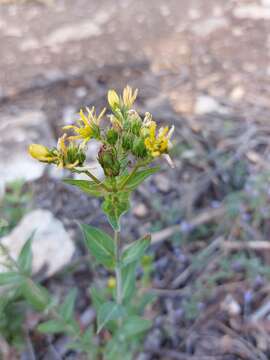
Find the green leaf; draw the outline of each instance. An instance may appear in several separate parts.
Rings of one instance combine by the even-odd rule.
[[[23,295],[27,302],[35,309],[39,311],[43,311],[46,309],[50,302],[50,297],[46,289],[40,285],[39,284],[35,284],[32,280],[28,279],[25,279],[21,284],[20,288]]]
[[[103,187],[93,181],[84,180],[68,179],[67,179],[62,180],[66,183],[77,187],[81,190],[89,195],[99,197],[105,196],[103,195],[107,192],[105,192]]]
[[[122,257],[122,262],[123,266],[127,265],[132,262],[137,261],[143,256],[146,250],[149,246],[151,241],[151,235],[147,235],[141,239],[136,241],[132,244],[127,247],[123,252]]]
[[[140,184],[150,176],[160,170],[160,167],[152,167],[154,168],[149,168],[144,170],[138,171],[135,173],[130,177],[125,185],[125,189],[129,191],[135,190]],[[125,180],[124,178],[123,182],[123,184]]]
[[[138,316],[134,315],[135,316],[131,316],[126,319],[125,320],[123,324],[119,330],[119,336],[127,340],[132,339],[136,336],[150,329],[152,325],[152,323],[150,320],[144,319]]]
[[[64,302],[60,307],[60,314],[64,319],[67,322],[71,320],[73,316],[73,313],[76,299],[77,293],[76,289],[71,289]]]
[[[97,316],[97,322],[98,326],[97,333],[99,333],[108,322],[112,320],[116,320],[123,316],[125,313],[123,306],[111,301],[105,303],[99,308]]]
[[[105,266],[110,268],[114,266],[115,254],[115,249],[113,239],[109,235],[102,231],[94,227],[88,225],[82,224],[82,229],[87,247],[91,254],[94,255],[98,262]]]
[[[122,278],[122,297],[124,302],[128,302],[132,296],[135,290],[136,276],[136,270],[137,262],[133,262],[124,267],[123,266],[121,270]]]
[[[22,248],[18,258],[18,265],[20,269],[24,274],[29,275],[31,274],[32,270],[32,242],[34,234],[32,234],[28,240],[27,240]]]
[[[120,219],[122,215],[128,211],[130,207],[129,194],[128,192],[121,192],[119,193],[112,193],[107,195],[102,205],[102,209],[107,216],[110,223],[112,227],[115,231],[119,231],[120,229]]]
[[[2,272],[4,273],[0,273],[0,286],[7,285],[18,285],[22,282],[23,278],[21,275],[15,272]]]
[[[43,323],[38,326],[38,331],[42,333],[52,334],[64,332],[65,330],[65,325],[63,322],[56,320],[50,320],[48,321]]]
[[[90,290],[91,298],[94,308],[95,308],[97,312],[101,306],[105,301],[105,300],[100,291],[99,291],[95,288],[93,286]]]

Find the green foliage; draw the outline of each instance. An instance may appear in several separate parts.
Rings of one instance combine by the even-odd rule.
[[[98,262],[110,268],[114,267],[115,259],[115,246],[112,238],[108,235],[102,231],[98,229],[88,225],[82,225],[82,229],[84,236],[86,245],[91,254],[94,255]]]
[[[102,186],[93,181],[85,180],[66,179],[62,180],[67,184],[72,185],[78,188],[85,193],[91,196],[97,197],[101,197],[105,195],[104,188],[103,190]]]
[[[151,235],[146,235],[146,236],[139,240],[138,240],[127,247],[123,252],[121,262],[123,266],[125,266],[131,263],[138,261],[144,254],[146,250],[149,246],[151,241]]]
[[[121,191],[123,192],[112,193],[107,195],[102,205],[102,209],[107,216],[108,219],[112,227],[115,231],[120,231],[120,220],[121,216],[125,214],[129,209],[130,207],[130,203],[129,198],[130,194],[125,191]]]
[[[8,184],[6,187],[4,198],[0,202],[0,237],[5,235],[10,232],[10,231],[20,220],[27,210],[29,204],[31,199],[31,194],[29,191],[25,191],[24,186],[24,181],[19,180]]]

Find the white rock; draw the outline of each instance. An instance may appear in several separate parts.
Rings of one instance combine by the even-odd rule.
[[[233,101],[238,101],[242,99],[245,94],[245,90],[242,86],[238,86],[236,87],[231,91],[230,96]]]
[[[227,19],[223,17],[214,17],[206,20],[197,22],[192,26],[192,30],[194,34],[201,37],[205,37],[216,31],[224,28],[228,26],[229,24]]]
[[[45,166],[30,157],[27,151],[28,145],[32,143],[37,143],[41,142],[45,145],[50,146],[53,144],[53,136],[47,123],[46,118],[44,113],[39,111],[24,111],[20,115],[8,116],[0,116],[0,133],[3,134],[0,139],[0,165],[1,169],[0,176],[0,181],[8,182],[13,181],[19,178],[27,180],[33,180],[39,178],[43,173]]]
[[[266,20],[270,19],[270,6],[269,8],[253,4],[249,4],[245,5],[241,5],[235,8],[233,12],[233,14],[236,18],[243,19],[247,18],[250,19],[254,20],[258,20],[263,19],[261,20]]]
[[[221,105],[213,98],[207,95],[199,95],[197,99],[195,104],[195,108],[194,110],[197,115],[201,115],[211,113],[219,113],[224,114],[228,113],[228,109]]]
[[[140,203],[136,205],[133,210],[133,214],[139,218],[143,218],[148,214],[148,210],[147,206],[143,203]]]
[[[270,0],[261,0],[261,4],[266,7],[270,7]]]
[[[109,11],[97,13],[93,19],[84,20],[77,23],[65,25],[53,31],[45,38],[44,43],[45,45],[54,47],[55,46],[64,44],[71,41],[78,41],[86,39],[100,35],[102,32],[102,25],[108,21],[112,14],[113,13]]]
[[[54,217],[52,213],[46,210],[38,209],[27,214],[13,230],[10,234],[2,238],[1,241],[9,250],[11,256],[16,259],[20,251],[24,244],[35,230],[32,249],[33,251],[33,273],[37,273],[46,267],[45,276],[48,277],[52,275],[64,266],[68,264],[75,250],[74,245],[69,235],[60,221]],[[2,266],[2,271],[4,270]]]
[[[165,174],[158,174],[154,177],[154,181],[156,186],[160,192],[165,193],[169,192],[171,188],[171,184],[169,179],[167,175]]]
[[[239,304],[232,295],[228,294],[225,298],[221,304],[221,306],[222,310],[227,311],[229,315],[233,316],[235,315],[239,315],[241,312],[241,307]]]

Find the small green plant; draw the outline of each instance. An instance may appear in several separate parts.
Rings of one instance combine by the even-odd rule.
[[[143,120],[132,107],[137,95],[128,85],[120,96],[113,90],[108,91],[108,102],[112,112],[104,120],[105,108],[98,116],[94,108],[81,110],[76,124],[64,127],[67,132],[58,141],[57,147],[51,149],[35,143],[29,146],[31,156],[42,162],[68,169],[73,173],[85,174],[90,180],[65,179],[65,182],[78,188],[89,195],[102,198],[102,211],[106,214],[113,231],[113,237],[101,230],[92,226],[83,224],[81,226],[87,248],[97,261],[115,275],[109,279],[107,287],[110,291],[93,287],[91,291],[91,299],[97,313],[96,333],[101,333],[98,344],[92,328],[81,329],[80,324],[75,320],[74,311],[76,292],[72,290],[62,304],[58,304],[45,288],[31,280],[31,241],[26,243],[17,263],[13,262],[7,272],[0,275],[0,285],[8,285],[20,291],[24,297],[36,310],[43,311],[49,320],[39,325],[38,330],[43,333],[66,333],[73,339],[70,347],[88,354],[89,359],[101,358],[111,360],[123,358],[132,359],[140,344],[141,337],[151,326],[151,321],[143,318],[144,307],[153,299],[147,295],[140,294],[136,289],[136,269],[150,244],[151,238],[147,235],[128,245],[120,235],[120,217],[130,209],[130,195],[144,180],[158,171],[160,167],[151,167],[152,162],[163,156],[171,165],[172,163],[168,154],[173,128],[162,127],[157,131],[157,125],[150,113],[146,113]],[[85,166],[87,143],[93,139],[101,143],[97,158],[104,172],[104,179],[100,180]],[[146,265],[148,274],[143,280],[146,285],[149,274],[151,261]]]

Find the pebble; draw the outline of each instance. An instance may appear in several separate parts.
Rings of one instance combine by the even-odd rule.
[[[148,215],[148,210],[147,206],[143,203],[140,203],[136,205],[135,206],[133,210],[134,215],[139,218],[143,218]]]
[[[49,277],[51,276],[69,263],[75,251],[75,248],[72,240],[62,224],[50,211],[39,209],[37,209],[25,215],[19,224],[14,228],[10,234],[2,238],[1,241],[8,249],[12,257],[16,259],[25,243],[34,232],[32,249],[33,253],[33,273],[35,274],[41,271],[43,278]],[[0,271],[4,271],[4,267],[0,267]]]
[[[215,99],[214,98],[207,95],[199,95],[197,99],[195,104],[195,108],[194,110],[196,115],[202,115],[212,113],[228,114],[228,110],[223,106]]]
[[[154,177],[154,181],[157,188],[160,192],[164,193],[168,193],[171,189],[171,185],[167,174],[158,174]]]

